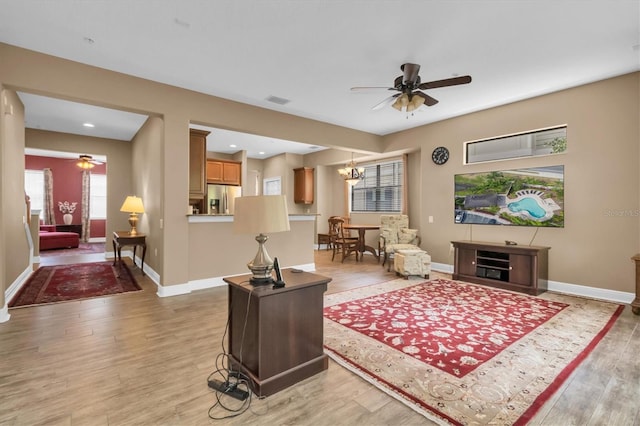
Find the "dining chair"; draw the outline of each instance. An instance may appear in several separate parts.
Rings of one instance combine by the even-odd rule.
[[[345,221],[343,217],[333,216],[328,219],[329,225],[329,234],[332,246],[333,247],[332,260],[333,261],[337,252],[342,252],[342,261],[353,252],[356,254],[356,260],[358,260],[358,237],[352,237],[345,235],[345,231],[343,226]]]

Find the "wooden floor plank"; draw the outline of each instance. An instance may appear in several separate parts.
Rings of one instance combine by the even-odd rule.
[[[221,352],[227,316],[227,288],[219,287],[170,298],[158,298],[155,285],[135,267],[133,273],[144,291],[86,300],[10,310],[11,320],[0,325],[0,425],[110,425],[147,424],[164,425],[257,424],[349,425],[356,424],[432,424],[423,417],[330,360],[328,370],[267,398],[253,401],[249,410],[237,418],[221,422],[209,419],[208,411],[215,401],[213,392],[207,387],[207,377],[216,367],[216,356]],[[639,317],[632,315],[628,306],[610,332],[538,414],[531,424],[638,424],[640,391],[640,336]],[[316,252],[317,273],[331,277],[328,294],[395,279],[395,274],[387,271],[369,255],[360,263],[349,257],[344,263],[331,261],[331,251]]]

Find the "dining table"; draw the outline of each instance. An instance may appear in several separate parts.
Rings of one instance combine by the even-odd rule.
[[[349,230],[356,230],[358,233],[358,250],[361,255],[360,258],[361,262],[363,257],[362,255],[366,252],[370,252],[379,262],[379,254],[375,248],[371,246],[366,245],[365,239],[365,235],[366,231],[371,230],[380,230],[380,225],[354,224],[344,224],[342,229]]]

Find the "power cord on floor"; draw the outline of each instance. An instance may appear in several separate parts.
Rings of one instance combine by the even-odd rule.
[[[248,410],[251,404],[253,392],[252,385],[252,380],[240,371],[231,370],[229,367],[230,363],[229,355],[225,348],[225,340],[231,320],[232,314],[231,308],[229,313],[222,338],[222,353],[217,355],[215,365],[216,369],[208,376],[207,381],[209,388],[215,391],[216,402],[209,408],[208,413],[209,418],[216,420],[223,420],[236,417]],[[244,336],[247,325],[252,289],[248,295],[245,317],[240,345],[240,364],[242,364],[242,351],[244,340]],[[230,406],[228,400],[243,401],[238,407]],[[213,413],[217,408],[227,412],[228,414],[221,416],[216,415]]]

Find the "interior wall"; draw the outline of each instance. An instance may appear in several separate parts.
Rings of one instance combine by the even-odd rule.
[[[152,268],[155,272],[161,271],[163,251],[163,235],[162,230],[164,225],[161,221],[162,215],[162,205],[161,186],[157,183],[162,181],[165,170],[161,167],[153,166],[163,164],[163,139],[164,127],[162,118],[156,117],[149,117],[131,142],[131,161],[133,168],[131,194],[142,198],[145,213],[139,215],[138,230],[146,235],[147,252],[145,258],[145,264]]]
[[[24,273],[29,266],[30,258],[25,226],[27,222],[24,185],[24,148],[25,144],[24,123],[24,107],[14,90],[2,90],[0,94],[2,99],[0,110],[0,188],[2,212],[0,219],[1,240],[0,281],[0,323],[4,318],[6,311],[5,291],[13,284],[17,277]]]
[[[458,239],[497,242],[512,240],[522,245],[530,244],[549,247],[549,279],[558,282],[635,293],[634,269],[629,259],[640,249],[639,224],[640,199],[636,185],[639,179],[638,165],[640,132],[638,123],[640,114],[638,99],[640,72],[626,75],[503,106],[482,111],[387,136],[385,140],[390,150],[415,145],[415,141],[421,141],[422,175],[422,195],[419,227],[424,236],[422,246],[431,253],[433,263],[453,264],[453,253],[450,249],[450,241]],[[565,227],[552,229],[490,225],[454,224],[454,174],[564,164],[565,181]],[[562,154],[469,165],[463,165],[463,142],[548,127],[567,124],[567,151]],[[445,165],[435,165],[431,160],[431,153],[436,146],[446,146],[452,155]],[[434,217],[433,223],[428,222],[429,215]]]
[[[0,43],[0,84],[7,88],[101,106],[164,117],[164,147],[161,168],[166,171],[158,184],[162,195],[162,216],[158,220],[163,219],[161,285],[184,284],[188,279],[189,226],[186,214],[188,202],[188,131],[190,122],[205,123],[209,126],[316,145],[332,146],[336,140],[353,150],[382,151],[381,140],[378,136],[316,121],[223,99],[81,64]],[[123,183],[119,191],[125,194],[132,188]],[[126,226],[126,214],[115,226]],[[131,184],[130,174],[121,178]],[[125,159],[122,164],[131,166],[130,160]],[[10,160],[21,163],[21,156]],[[107,239],[114,229],[107,228]]]

